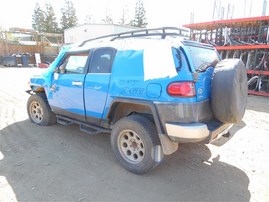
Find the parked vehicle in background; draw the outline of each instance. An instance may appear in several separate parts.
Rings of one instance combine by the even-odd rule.
[[[26,29],[14,27],[7,30],[9,31],[4,31],[0,30],[0,55],[3,59],[0,63],[6,66],[11,66],[16,67],[37,65],[41,63],[50,62],[54,60],[58,54],[63,44],[63,35],[54,33],[39,33],[32,29]],[[39,56],[37,59],[37,55]]]

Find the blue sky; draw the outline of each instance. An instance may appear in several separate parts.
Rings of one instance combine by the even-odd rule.
[[[144,6],[146,10],[146,15],[149,23],[148,27],[173,26],[180,26],[183,24],[188,24],[190,21],[191,12],[194,12],[194,22],[212,21],[214,0],[144,0]],[[0,26],[5,28],[12,27],[31,28],[32,15],[37,1],[40,5],[44,5],[47,2],[51,3],[59,20],[60,16],[60,9],[64,1],[65,0],[0,0]],[[110,13],[116,25],[119,20],[123,9],[125,7],[130,18],[133,16],[135,4],[135,0],[88,0],[84,1],[80,0],[73,0],[79,20],[79,24],[83,24],[87,15],[90,15],[95,23],[100,23],[105,16],[106,12]],[[217,6],[221,5],[224,9],[225,17],[227,17],[227,10],[229,2],[233,9],[233,18],[256,16],[260,16],[262,13],[263,0],[217,0]],[[269,3],[268,1],[266,16],[269,12]]]

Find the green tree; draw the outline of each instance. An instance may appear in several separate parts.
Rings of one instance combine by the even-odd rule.
[[[138,27],[144,28],[146,27],[148,23],[147,24],[146,12],[143,4],[143,0],[138,0],[136,1],[135,14],[134,19],[132,20],[130,24],[133,26]]]
[[[45,32],[52,33],[58,33],[59,31],[58,25],[55,13],[53,8],[51,4],[47,3],[46,2],[45,8],[46,6],[46,10],[45,14],[46,12],[45,21]]]
[[[47,3],[45,6],[45,10],[44,11],[38,3],[36,3],[36,6],[34,10],[34,14],[32,16],[32,27],[39,32],[58,33],[59,31],[57,20],[52,5]]]
[[[39,32],[45,32],[44,23],[45,25],[45,15],[46,15],[45,11],[43,11],[39,4],[40,3],[36,3],[35,9],[34,10],[34,14],[32,16],[32,25],[33,29],[34,29]]]
[[[62,16],[60,20],[60,23],[62,31],[64,31],[66,29],[77,25],[77,23],[78,19],[76,15],[76,11],[73,4],[71,0],[65,0],[64,6],[61,10]]]

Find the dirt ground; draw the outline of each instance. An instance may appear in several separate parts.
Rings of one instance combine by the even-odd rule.
[[[93,136],[81,132],[77,125],[67,126],[55,125],[48,127],[42,127],[29,122],[26,111],[26,103],[29,95],[24,92],[28,89],[28,80],[31,75],[41,73],[43,69],[33,68],[0,68],[0,202],[13,201],[41,202],[56,201],[181,201],[269,201],[269,166],[268,162],[269,158],[269,98],[253,96],[248,97],[248,108],[242,122],[231,129],[232,136],[228,138],[221,137],[218,141],[208,145],[190,144],[182,144],[177,152],[170,156],[166,156],[162,163],[150,173],[141,176],[133,174],[123,169],[115,159],[110,144],[109,134],[104,134]]]

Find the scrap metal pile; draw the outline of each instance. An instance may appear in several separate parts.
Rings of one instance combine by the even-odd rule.
[[[183,26],[190,29],[190,38],[193,40],[211,44],[215,46],[223,59],[230,58],[240,58],[245,63],[249,81],[249,94],[254,94],[258,95],[269,96],[269,25],[269,16],[264,16],[260,17],[246,18],[222,20],[209,22],[189,24]]]

